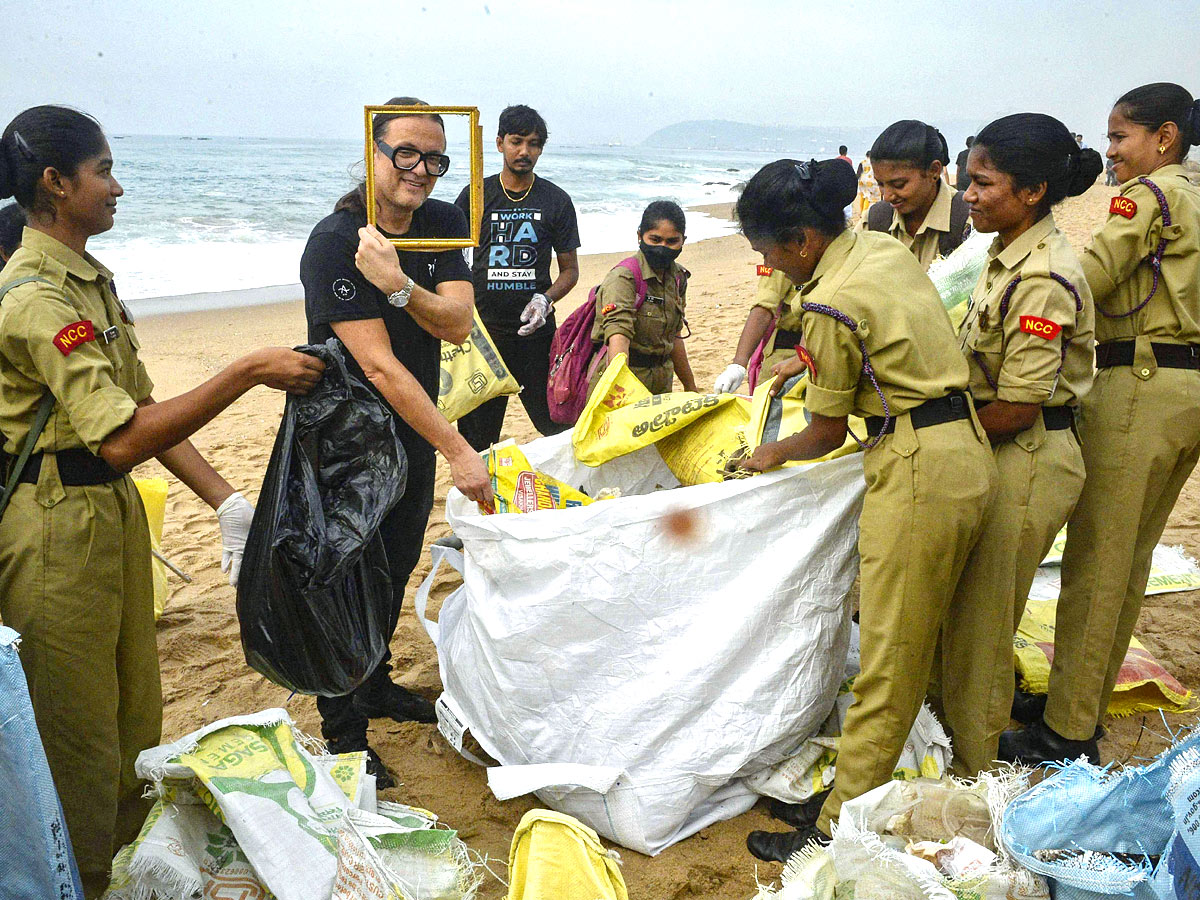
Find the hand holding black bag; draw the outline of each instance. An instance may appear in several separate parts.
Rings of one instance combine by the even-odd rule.
[[[326,362],[324,378],[308,396],[288,396],[245,549],[236,598],[242,642],[248,664],[275,683],[299,693],[338,697],[352,691],[377,667],[386,652],[391,583],[386,553],[378,531],[383,518],[405,492],[408,459],[396,433],[393,415],[384,401],[346,367],[343,345],[333,337],[324,344],[296,348]]]

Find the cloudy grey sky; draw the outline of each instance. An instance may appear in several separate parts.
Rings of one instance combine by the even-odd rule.
[[[1100,146],[1107,110],[1120,92],[1144,82],[1169,79],[1200,93],[1200,18],[1195,1],[1160,0],[1147,15],[1133,2],[1043,0],[823,0],[594,0],[329,0],[180,2],[135,0],[5,0],[0,65],[0,119],[6,122],[24,107],[45,102],[65,102],[95,114],[111,133],[127,133],[355,138],[360,135],[361,107],[406,92],[436,103],[480,106],[488,134],[504,104],[526,101],[544,112],[556,141],[635,143],[661,126],[688,119],[723,118],[766,124],[881,125],[909,116],[936,123],[981,123],[1001,114],[1026,110],[1050,112]]]

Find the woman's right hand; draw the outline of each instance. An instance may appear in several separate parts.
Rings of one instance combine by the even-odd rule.
[[[269,347],[257,350],[246,357],[255,384],[262,384],[273,389],[301,395],[309,393],[321,379],[326,365],[317,357],[282,347]]]
[[[769,395],[773,397],[778,396],[782,390],[785,382],[806,370],[807,366],[798,356],[792,356],[774,365],[771,370],[774,379],[769,389]]]
[[[481,505],[489,512],[494,512],[494,497],[490,478],[487,467],[480,456],[463,441],[463,449],[453,455],[447,457],[455,487],[467,498]]]

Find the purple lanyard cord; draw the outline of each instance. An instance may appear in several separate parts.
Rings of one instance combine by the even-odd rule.
[[[1142,302],[1125,313],[1111,314],[1106,312],[1097,305],[1097,310],[1107,318],[1114,319],[1126,318],[1136,313],[1146,306],[1155,295],[1159,286],[1161,271],[1161,263],[1168,241],[1164,236],[1160,240],[1154,253],[1145,258],[1151,266],[1153,274],[1153,282],[1151,291]],[[1157,200],[1162,214],[1162,224],[1164,229],[1172,225],[1172,219],[1165,195],[1157,185],[1145,177],[1140,177],[1136,180],[1151,190]]]

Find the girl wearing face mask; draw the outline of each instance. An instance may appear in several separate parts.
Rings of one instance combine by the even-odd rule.
[[[1200,104],[1179,84],[1154,83],[1131,90],[1117,101],[1108,119],[1108,156],[1123,187],[1112,200],[1107,219],[1080,260],[1095,302],[1096,372],[1093,388],[1082,402],[1080,428],[1087,481],[1069,522],[1056,624],[1056,649],[1044,714],[1029,716],[1026,730],[1003,735],[1000,757],[1034,764],[1094,752],[1096,733],[1126,653],[1144,596],[1152,555],[1179,494],[1200,456],[1200,293],[1200,189],[1190,183],[1183,165],[1190,147],[1200,143]]]
[[[882,199],[871,205],[859,223],[859,229],[888,233],[909,248],[925,270],[939,257],[947,255],[960,245],[969,232],[967,205],[961,192],[956,192],[945,182],[944,173],[950,159],[946,140],[936,128],[916,120],[902,120],[891,125],[879,135],[872,146],[870,154]]]
[[[654,201],[645,208],[638,231],[639,251],[635,257],[647,286],[645,297],[640,303],[634,274],[622,265],[611,270],[596,291],[596,321],[592,336],[594,342],[606,344],[609,359],[623,353],[628,355],[629,368],[652,394],[670,393],[676,374],[685,391],[697,391],[682,335],[685,325],[685,303],[688,272],[676,262],[685,241],[685,216],[678,204],[670,201]]]

